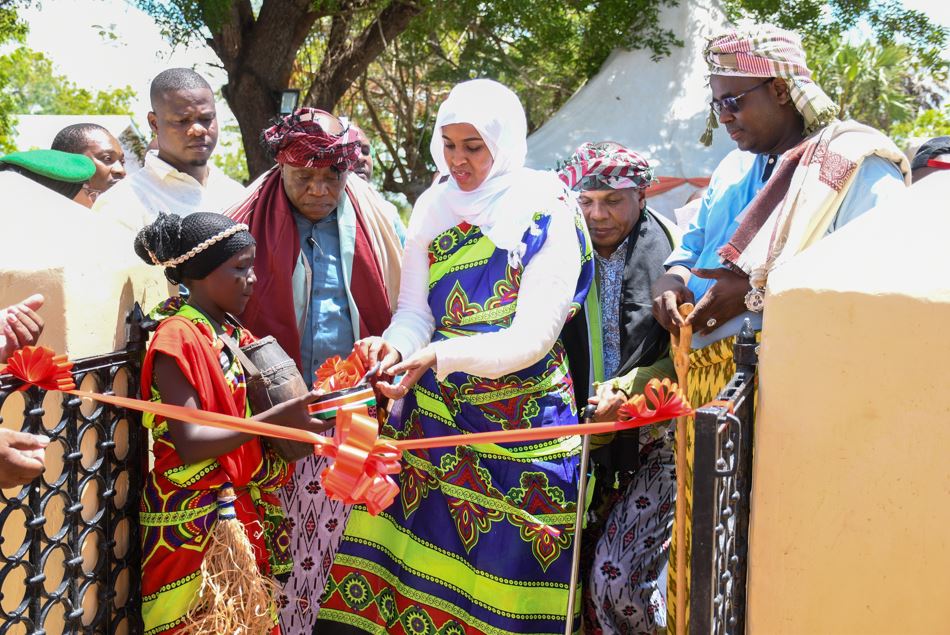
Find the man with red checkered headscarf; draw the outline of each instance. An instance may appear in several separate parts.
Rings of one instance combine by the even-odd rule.
[[[273,335],[289,355],[295,359],[309,385],[313,383],[315,370],[329,357],[351,353],[355,340],[383,333],[390,321],[398,291],[402,249],[400,220],[366,181],[350,177],[361,155],[361,143],[353,128],[325,111],[302,107],[262,132],[261,141],[278,164],[258,179],[249,198],[227,215],[248,225],[258,245],[255,267],[258,283],[240,320],[259,336]],[[342,533],[348,510],[340,503],[329,500],[318,485],[325,460],[313,456],[297,461],[292,483],[282,491],[282,501],[289,517],[295,521],[293,542],[295,566],[281,602],[281,624],[285,632],[311,632],[328,567]]]
[[[618,407],[634,394],[642,393],[648,379],[672,376],[673,371],[668,352],[669,337],[650,312],[650,283],[660,273],[678,238],[678,229],[647,207],[645,191],[654,180],[652,167],[642,155],[615,142],[583,143],[560,169],[560,179],[577,193],[595,251],[596,285],[587,296],[582,318],[569,321],[562,334],[572,373],[577,403],[596,405],[595,420],[615,420]],[[597,487],[591,508],[596,517],[583,534],[585,603],[584,608],[585,631],[593,633],[652,632],[665,625],[665,587],[659,580],[666,561],[675,490],[673,450],[668,425],[621,432],[612,438],[595,438],[592,444]],[[636,585],[629,580],[639,571]]]

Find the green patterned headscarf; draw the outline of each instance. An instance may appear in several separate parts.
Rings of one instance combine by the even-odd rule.
[[[804,119],[806,136],[836,120],[838,110],[834,103],[812,79],[799,36],[792,32],[767,24],[761,24],[735,28],[710,38],[703,53],[712,75],[766,77],[782,78],[788,82],[790,94],[795,107]],[[712,129],[718,127],[718,119],[711,108],[706,131],[700,141],[709,146],[712,140]]]

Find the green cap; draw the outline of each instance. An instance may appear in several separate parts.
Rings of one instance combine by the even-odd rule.
[[[46,149],[37,149],[28,151],[16,152],[0,157],[0,163],[14,165],[39,175],[56,180],[73,183],[86,181],[94,175],[96,170],[95,164],[91,159],[84,155]]]

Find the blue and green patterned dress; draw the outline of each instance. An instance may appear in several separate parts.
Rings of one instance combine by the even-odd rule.
[[[484,633],[564,633],[570,575],[580,442],[575,435],[544,442],[477,445],[406,452],[403,457],[404,470],[399,476],[400,495],[392,506],[374,518],[359,506],[353,510],[322,601],[316,634],[351,632],[427,634]],[[523,370],[492,379],[455,372],[440,382],[430,370],[391,415],[383,435],[398,439],[575,424],[578,418],[564,346],[559,340],[542,360]],[[515,313],[522,269],[509,266],[507,252],[498,248],[476,227],[463,223],[436,236],[430,244],[429,304],[436,322],[432,341],[498,331],[510,325]],[[583,263],[570,315],[574,315],[587,294],[593,275],[592,256],[581,216],[575,215]],[[521,262],[526,266],[544,243],[551,216],[538,214],[524,235]]]

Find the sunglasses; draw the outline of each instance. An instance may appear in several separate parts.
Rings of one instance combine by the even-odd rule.
[[[773,77],[737,95],[724,98],[720,100],[714,99],[709,104],[717,117],[724,111],[731,114],[737,113],[740,109],[738,100],[759,88],[773,82]]]

